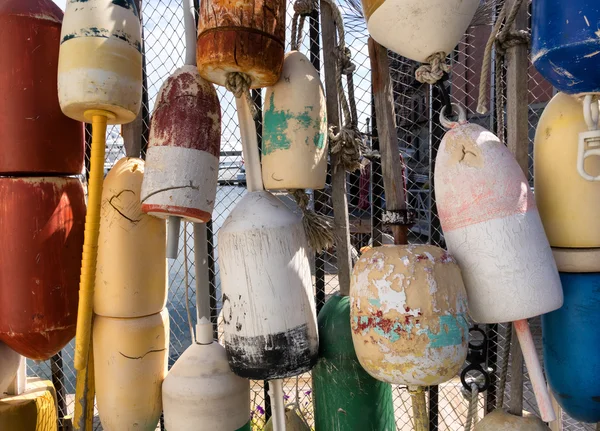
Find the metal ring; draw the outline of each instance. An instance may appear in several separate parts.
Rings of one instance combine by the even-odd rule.
[[[487,341],[487,336],[484,330],[479,327],[480,326],[475,326],[469,329],[469,336],[468,348],[471,350],[482,350],[485,345]],[[481,334],[482,335],[482,339],[481,344],[473,344],[471,340],[472,338],[470,335],[473,332],[477,332]]]
[[[600,110],[598,104],[598,94],[587,94],[584,99],[583,108],[584,118],[587,126],[590,131],[594,131],[598,129],[598,125],[600,113]]]
[[[478,388],[480,393],[485,391],[489,388],[490,384],[490,377],[488,373],[478,364],[470,364],[463,369],[460,375],[461,382],[464,389],[470,393],[471,392],[471,388],[470,384],[466,380],[467,375],[470,371],[474,371],[478,372],[483,376],[484,380],[483,384],[478,384]]]
[[[446,106],[442,106],[439,117],[440,124],[447,129],[451,129],[459,125],[465,124],[467,121],[467,117],[466,112],[460,105],[453,103],[450,104],[458,111],[458,121],[451,121],[444,116]]]

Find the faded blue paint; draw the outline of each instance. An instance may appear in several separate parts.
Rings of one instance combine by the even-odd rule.
[[[124,41],[141,53],[141,44],[138,38],[135,38],[121,30],[111,31],[105,28],[91,27],[82,29],[78,32],[66,34],[61,40],[61,44],[73,39],[84,37],[112,38],[111,37]]]
[[[434,348],[438,348],[450,346],[461,345],[464,341],[468,332],[468,324],[464,314],[455,315],[444,315],[439,317],[439,332],[434,333],[428,328],[422,332],[426,333],[430,341],[429,347]]]
[[[378,299],[369,299],[369,303],[374,306],[380,308],[381,308],[381,301]]]

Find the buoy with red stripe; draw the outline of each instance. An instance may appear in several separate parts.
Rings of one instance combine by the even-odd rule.
[[[428,62],[431,55],[441,52],[444,57],[451,52],[463,36],[479,5],[479,0],[362,0],[363,9],[369,33],[378,43],[395,52],[410,59],[421,62]]]
[[[0,243],[4,245],[0,250],[0,340],[22,355],[35,360],[47,360],[65,346],[74,337],[77,314],[79,277],[84,233],[84,220],[86,211],[83,186],[78,178],[60,177],[1,177],[0,182]]]
[[[63,12],[50,0],[3,0],[0,5],[0,79],[0,91],[2,98],[0,105],[0,151],[6,156],[0,157],[0,175],[56,174],[77,175],[82,173],[84,156],[83,125],[79,122],[70,119],[61,112],[56,85],[61,27]]]
[[[562,288],[550,247],[544,231],[531,189],[522,171],[512,155],[496,136],[479,125],[467,123],[465,111],[460,108],[459,122],[451,123],[441,114],[441,123],[450,129],[443,138],[436,161],[435,188],[438,210],[448,249],[460,265],[468,295],[470,316],[478,323],[497,323],[513,321],[518,334],[543,421],[553,420],[554,415],[544,379],[526,319],[558,309],[563,303]]]
[[[262,162],[262,177],[265,188],[269,190],[300,189],[323,189],[325,185],[327,165],[327,122],[325,98],[319,74],[305,55],[297,51],[292,51],[286,55],[280,80],[273,86],[267,89],[265,97],[263,127]]]

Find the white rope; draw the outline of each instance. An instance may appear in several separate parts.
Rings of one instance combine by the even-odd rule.
[[[477,414],[478,398],[479,392],[479,388],[476,382],[471,382],[471,395],[469,403],[469,407],[465,425],[465,431],[471,431],[472,427],[478,420]]]

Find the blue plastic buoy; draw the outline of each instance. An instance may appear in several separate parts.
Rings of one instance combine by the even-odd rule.
[[[532,19],[532,60],[534,65],[544,78],[561,91],[570,94],[600,92],[600,26],[600,2],[596,0],[537,0],[533,2]]]
[[[566,413],[577,420],[590,423],[600,422],[600,277],[600,273],[560,273],[564,294],[564,305],[560,309],[542,316],[543,340],[543,355],[548,382],[558,402]]]

